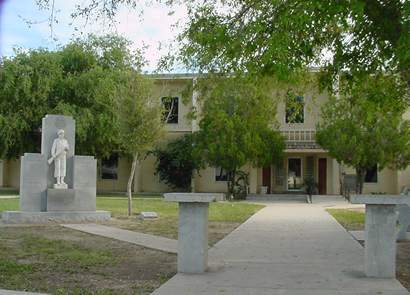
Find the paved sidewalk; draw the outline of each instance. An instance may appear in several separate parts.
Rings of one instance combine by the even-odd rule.
[[[177,241],[172,239],[146,234],[136,232],[97,224],[62,224],[62,226],[68,228],[84,232],[101,236],[115,239],[139,245],[145,247],[163,251],[171,253],[177,253]]]
[[[203,294],[222,295],[408,295],[407,290],[395,279],[370,279],[365,277],[363,272],[364,258],[364,250],[357,241],[325,211],[325,207],[346,204],[343,200],[315,199],[316,204],[290,203],[271,203],[252,217],[211,249],[209,255],[211,265],[219,262],[225,264],[222,268],[200,275],[177,274],[153,293],[153,295],[198,295]]]

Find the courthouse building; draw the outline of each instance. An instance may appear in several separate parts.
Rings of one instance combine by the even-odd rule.
[[[320,108],[328,99],[328,93],[317,93],[307,91],[298,95],[297,102],[301,104],[301,108],[294,108],[281,101],[278,105],[276,114],[272,114],[278,121],[280,130],[286,142],[285,156],[281,165],[273,165],[265,167],[253,167],[249,165],[241,169],[249,173],[249,190],[250,194],[270,193],[303,193],[303,184],[306,177],[313,176],[318,184],[319,194],[339,194],[341,175],[349,175],[354,174],[354,169],[340,166],[335,159],[329,156],[328,152],[317,144],[315,139],[316,125],[320,117]],[[195,75],[176,74],[178,75],[162,75],[156,76],[156,84],[155,95],[160,99],[167,97],[168,106],[173,103],[172,111],[167,123],[165,141],[172,140],[184,135],[198,130],[198,122],[187,117],[192,108],[197,106],[197,93],[185,91],[188,85],[193,84],[196,79]],[[126,159],[114,154],[110,158],[102,160],[98,170],[97,188],[99,192],[125,192],[131,163]],[[364,187],[364,193],[387,193],[396,194],[405,186],[410,186],[410,168],[400,171],[385,169],[379,172],[376,166],[367,171]],[[134,192],[156,193],[170,191],[169,187],[159,181],[159,176],[155,174],[155,156],[149,156],[138,164],[134,181]],[[195,192],[226,192],[227,173],[218,167],[208,167],[195,176],[193,183]],[[0,164],[0,187],[19,189],[20,160],[2,160]],[[290,115],[294,110],[299,113]]]

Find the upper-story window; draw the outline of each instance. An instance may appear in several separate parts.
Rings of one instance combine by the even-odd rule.
[[[165,110],[164,113],[164,121],[166,121],[166,123],[177,124],[178,122],[178,105],[179,99],[180,98],[176,97],[166,96],[168,97],[162,97],[161,100]]]
[[[286,104],[286,110],[285,119],[286,123],[304,123],[304,100],[303,96],[296,96],[294,97],[288,98]]]

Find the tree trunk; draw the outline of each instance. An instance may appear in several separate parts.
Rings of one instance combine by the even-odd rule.
[[[128,180],[127,187],[128,205],[128,216],[131,216],[132,214],[132,185],[138,159],[138,155],[136,153],[133,157],[133,158],[130,175]]]
[[[228,177],[228,183],[227,181],[228,189],[228,198],[231,200],[235,198],[234,192],[235,184],[236,170],[233,170],[229,172]]]
[[[358,194],[362,194],[364,181],[365,175],[365,173],[366,169],[362,168],[356,168],[356,193]]]

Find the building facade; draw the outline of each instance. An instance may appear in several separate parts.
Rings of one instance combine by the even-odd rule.
[[[288,107],[284,101],[278,102],[276,117],[280,130],[286,141],[286,147],[282,164],[265,167],[254,167],[248,165],[242,169],[249,174],[249,190],[250,194],[299,193],[304,191],[303,185],[306,178],[313,177],[318,184],[319,194],[340,194],[340,182],[342,175],[352,175],[355,171],[351,168],[342,166],[317,144],[315,138],[316,132],[315,128],[320,118],[320,108],[327,100],[329,96],[325,93],[318,94],[307,90],[295,99],[300,108]],[[164,102],[172,114],[168,118],[165,137],[162,144],[198,130],[198,121],[187,118],[190,111],[197,106],[198,93],[186,91],[187,87],[195,82],[196,77],[192,75],[161,75],[156,77],[155,88],[155,95]],[[130,161],[113,154],[109,159],[102,160],[100,164],[97,182],[97,188],[99,192],[125,192],[131,165]],[[364,193],[387,193],[394,194],[399,193],[404,186],[410,186],[410,168],[400,171],[386,169],[379,171],[375,167],[367,172]],[[154,156],[149,156],[138,164],[134,181],[134,191],[144,193],[158,193],[172,190],[165,184],[160,182],[158,177],[155,173],[155,160]],[[195,176],[193,180],[193,189],[197,192],[227,192],[227,175],[223,170],[217,167],[208,167]],[[0,187],[19,189],[20,160],[0,160]]]

